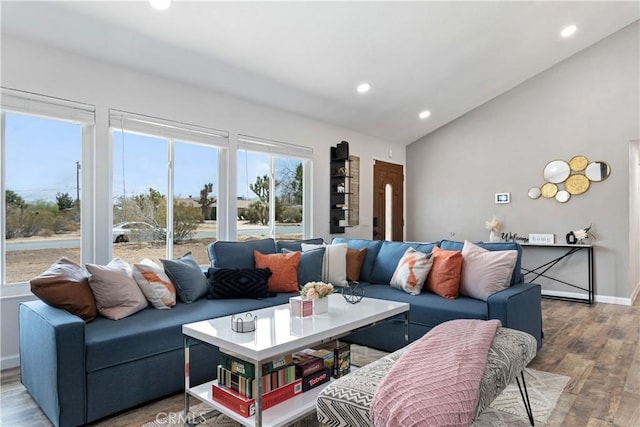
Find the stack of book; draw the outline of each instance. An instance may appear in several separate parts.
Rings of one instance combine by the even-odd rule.
[[[255,414],[255,397],[257,393],[257,385],[255,381],[256,376],[254,364],[221,352],[220,357],[220,363],[217,369],[218,381],[212,385],[212,399],[239,414],[248,417]],[[265,410],[302,392],[302,380],[296,378],[296,367],[293,363],[293,356],[284,356],[278,359],[267,362],[262,365],[261,376],[263,389],[262,400],[262,409]]]
[[[322,358],[315,356],[308,351],[312,349],[308,349],[304,351],[294,353],[293,357],[296,373],[296,377],[302,380],[302,391],[305,392],[324,383],[329,381],[331,377],[331,370],[325,366],[325,362]]]

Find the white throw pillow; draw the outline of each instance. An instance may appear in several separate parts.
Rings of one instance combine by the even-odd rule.
[[[433,263],[433,259],[426,254],[418,251],[410,246],[405,252],[403,256],[400,260],[392,277],[390,285],[395,288],[403,290],[412,295],[416,295],[420,294]]]
[[[107,266],[86,263],[86,269],[90,274],[89,283],[95,298],[99,313],[103,316],[113,320],[119,320],[137,312],[147,307],[148,303],[144,295],[133,278],[131,269],[127,263],[119,258],[114,258]]]
[[[503,290],[509,287],[511,279],[517,258],[517,251],[513,250],[495,251],[490,251],[465,240],[462,251],[463,261],[460,288],[460,294],[466,296],[486,301],[489,296],[495,293]]]
[[[345,243],[326,245],[322,244],[311,244],[301,243],[303,252],[323,247],[325,248],[325,253],[323,259],[323,271],[322,278],[324,283],[330,283],[335,286],[345,286],[348,284],[346,276],[346,260],[348,245]]]

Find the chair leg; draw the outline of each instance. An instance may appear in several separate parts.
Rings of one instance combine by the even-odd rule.
[[[529,398],[525,380],[524,375],[524,369],[521,373],[522,383],[522,388],[519,380],[517,376],[516,377],[517,384],[528,416],[531,426],[535,425],[531,406]],[[524,387],[524,393],[522,392]]]

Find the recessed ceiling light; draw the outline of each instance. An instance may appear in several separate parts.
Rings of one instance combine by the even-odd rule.
[[[419,113],[419,117],[420,119],[424,119],[428,118],[431,114],[431,112],[427,110],[425,110]]]
[[[171,3],[171,0],[149,0],[150,5],[155,9],[158,10],[166,10],[170,7]]]
[[[570,25],[566,27],[560,33],[563,38],[566,38],[571,36],[575,33],[577,29],[576,25]]]
[[[360,93],[364,93],[368,92],[371,88],[371,85],[368,83],[363,83],[357,86],[357,92]]]

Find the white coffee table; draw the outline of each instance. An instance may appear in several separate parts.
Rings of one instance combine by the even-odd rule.
[[[185,417],[189,410],[189,399],[192,395],[245,426],[282,426],[287,425],[315,411],[317,396],[323,387],[317,387],[294,397],[263,412],[261,408],[262,382],[257,380],[256,412],[254,416],[246,418],[228,409],[212,399],[212,385],[216,380],[191,387],[189,371],[189,341],[193,339],[219,347],[220,351],[233,355],[255,364],[255,372],[261,372],[261,363],[309,347],[338,339],[356,330],[373,325],[388,318],[405,313],[405,338],[408,342],[408,322],[409,304],[364,297],[358,304],[350,304],[339,294],[329,295],[329,309],[327,313],[302,318],[290,316],[289,303],[249,312],[258,317],[256,331],[247,333],[234,332],[231,328],[231,316],[197,322],[183,325],[183,333],[185,340]]]

